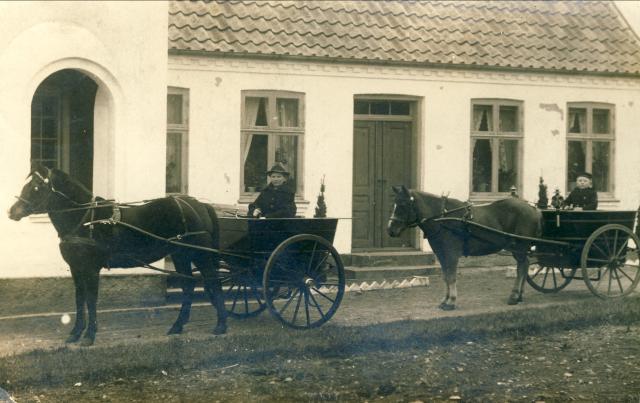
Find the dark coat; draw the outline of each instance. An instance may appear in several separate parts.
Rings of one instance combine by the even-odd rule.
[[[266,188],[262,190],[260,194],[256,199],[254,203],[249,204],[249,216],[252,216],[255,209],[259,208],[262,212],[261,216],[269,218],[292,218],[296,215],[295,192],[286,184],[279,187],[275,187],[270,183]]]
[[[585,210],[596,210],[598,202],[597,197],[597,192],[592,188],[578,189],[580,188],[575,188],[564,201],[564,205],[568,206],[581,207]]]

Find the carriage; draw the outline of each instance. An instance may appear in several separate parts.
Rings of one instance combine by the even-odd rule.
[[[262,219],[234,216],[219,216],[220,234],[220,254],[222,261],[220,273],[222,280],[227,312],[230,316],[241,319],[255,316],[268,309],[272,315],[286,326],[298,329],[305,329],[317,327],[328,321],[337,311],[345,291],[345,279],[344,266],[336,249],[332,246],[338,219],[332,218],[278,218]]]
[[[637,218],[637,211],[608,211],[602,210],[584,211],[552,209],[542,211],[542,234],[540,238],[521,236],[496,230],[463,218],[443,217],[435,220],[453,227],[464,226],[466,231],[473,237],[490,242],[507,242],[506,250],[511,250],[523,245],[528,246],[531,265],[527,273],[526,280],[536,290],[545,293],[553,293],[562,290],[574,279],[582,279],[593,294],[602,298],[623,297],[633,292],[640,280],[640,271],[638,267],[638,251],[640,241],[634,229]]]

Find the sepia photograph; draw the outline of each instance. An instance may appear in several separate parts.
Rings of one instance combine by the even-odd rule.
[[[640,403],[640,1],[304,0],[0,1],[0,200],[5,212],[0,223],[0,403],[127,402],[400,402]]]

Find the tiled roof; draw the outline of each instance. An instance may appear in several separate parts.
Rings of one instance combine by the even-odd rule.
[[[433,66],[444,65],[448,66],[533,69],[573,72],[640,75],[640,41],[611,2],[487,1],[215,1],[172,1],[169,10],[169,51],[174,52],[210,52],[227,54],[314,58],[371,63],[378,62]]]

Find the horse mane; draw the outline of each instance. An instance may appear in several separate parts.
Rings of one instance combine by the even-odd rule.
[[[51,169],[51,170],[50,178],[52,186],[57,190],[62,192],[73,200],[80,202],[85,202],[92,199],[93,193],[89,190],[81,183],[62,170],[55,168]]]
[[[441,202],[444,196],[439,196],[435,194],[423,191],[413,189],[408,190],[412,196],[417,195],[421,196],[418,198],[423,199],[433,199]],[[447,197],[447,208],[455,208],[463,206],[467,203],[458,199]]]

